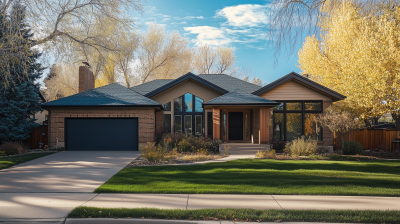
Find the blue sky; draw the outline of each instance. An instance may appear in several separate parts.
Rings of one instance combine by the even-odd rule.
[[[140,19],[141,29],[146,30],[146,24],[156,21],[159,24],[165,25],[165,29],[169,31],[179,30],[180,34],[186,37],[190,40],[192,46],[203,44],[207,44],[216,46],[221,45],[225,45],[234,46],[236,50],[237,66],[248,69],[251,68],[253,76],[261,78],[265,82],[271,82],[293,71],[300,72],[300,68],[296,67],[297,61],[297,48],[293,51],[291,56],[283,55],[277,59],[279,63],[275,64],[273,44],[268,44],[266,37],[267,31],[265,27],[268,22],[268,1],[208,0],[147,0],[146,5],[146,9],[143,15]],[[301,44],[304,40],[299,41]]]

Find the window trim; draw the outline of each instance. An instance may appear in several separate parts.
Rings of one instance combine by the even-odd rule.
[[[305,135],[305,114],[307,113],[314,114],[318,114],[323,113],[323,100],[283,100],[281,101],[277,100],[276,102],[280,103],[284,103],[283,108],[283,110],[277,110],[273,109],[273,127],[277,126],[276,125],[274,117],[275,112],[276,113],[282,113],[283,115],[283,128],[285,129],[283,132],[284,136],[284,140],[278,140],[281,141],[287,141],[286,131],[287,121],[287,113],[301,113],[302,125],[301,129],[302,127],[301,136]],[[305,110],[305,102],[320,102],[321,104],[321,110]],[[287,110],[286,103],[288,102],[301,102],[302,104],[302,110]],[[323,141],[323,129],[324,128],[320,127],[321,136],[320,139],[322,140],[316,140],[319,141]],[[273,135],[273,140],[275,140],[274,137]]]

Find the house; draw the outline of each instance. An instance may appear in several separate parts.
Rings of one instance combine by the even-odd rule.
[[[293,72],[263,87],[224,74],[204,74],[196,75],[189,73],[173,80],[154,80],[128,89],[120,84],[115,83],[94,89],[94,82],[93,73],[86,66],[80,66],[79,71],[79,93],[74,95],[42,104],[43,108],[49,111],[49,141],[50,147],[65,145],[66,150],[139,150],[139,144],[154,141],[157,134],[164,132],[182,132],[205,136],[215,139],[220,139],[226,142],[251,142],[255,144],[265,144],[270,143],[274,140],[289,141],[304,135],[310,138],[318,140],[318,144],[333,145],[332,133],[328,129],[323,129],[314,122],[312,118],[322,112],[334,102],[345,99],[345,96],[312,81]]]

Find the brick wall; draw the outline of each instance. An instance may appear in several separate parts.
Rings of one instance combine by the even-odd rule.
[[[163,133],[164,131],[164,119],[162,118],[164,118],[163,114],[164,116],[164,111],[157,111],[156,114],[156,133]]]
[[[139,143],[153,142],[155,135],[155,117],[154,108],[145,109],[119,108],[52,108],[49,114],[49,147],[51,148],[56,146],[56,139],[58,137],[59,147],[64,145],[64,118],[69,117],[138,117],[139,125]]]
[[[95,86],[95,82],[93,73],[88,67],[84,66],[80,66],[79,69],[79,92],[83,92],[87,90],[93,89]]]

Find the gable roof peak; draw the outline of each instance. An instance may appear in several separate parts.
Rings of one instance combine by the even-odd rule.
[[[253,94],[258,95],[260,95],[273,89],[288,81],[295,81],[313,90],[329,97],[334,101],[344,100],[347,97],[343,95],[310,79],[303,76],[297,73],[292,71],[286,75],[270,83],[256,91],[253,92]]]

